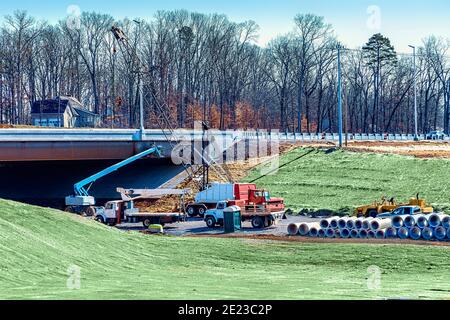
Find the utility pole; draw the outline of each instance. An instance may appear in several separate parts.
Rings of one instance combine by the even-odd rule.
[[[446,132],[444,133],[449,134],[449,124],[450,102],[450,77],[447,81],[447,91],[448,89],[447,98],[447,102],[446,108],[444,108],[445,115],[444,116],[444,125]]]
[[[338,53],[338,120],[339,140],[339,147],[342,148],[343,142],[343,133],[342,126],[343,128],[342,113],[342,107],[341,78],[341,46],[339,43],[337,47]]]
[[[415,131],[415,135],[414,140],[417,141],[419,140],[418,131],[418,115],[417,96],[417,81],[416,62],[416,47],[411,45],[409,45],[413,50],[413,58],[414,72],[413,70],[414,76],[414,105]]]
[[[144,91],[143,78],[143,74],[144,74],[142,70],[139,70],[138,74],[139,80],[139,91],[140,99],[139,97],[140,103],[139,107],[140,109],[140,134],[141,140],[142,140],[145,134],[144,117]],[[141,35],[141,21],[137,20],[133,20],[138,26],[138,32],[139,38]],[[137,47],[136,49],[136,57],[137,55]],[[141,69],[140,65],[138,68]]]
[[[144,120],[144,88],[142,76],[140,78],[139,91],[140,89],[140,126],[141,136],[145,135],[144,134],[145,129]]]

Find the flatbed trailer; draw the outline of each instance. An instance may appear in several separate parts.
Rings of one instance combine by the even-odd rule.
[[[285,218],[285,211],[278,211],[274,212],[267,209],[263,207],[255,207],[249,210],[250,209],[243,207],[245,208],[241,208],[241,218],[242,222],[251,221],[252,227],[256,229],[262,229],[270,227],[278,223],[280,220]],[[213,228],[218,225],[223,227],[224,221],[224,210],[228,207],[235,206],[235,201],[219,201],[215,209],[211,209],[206,212],[205,216],[205,220],[206,224],[209,228]]]
[[[134,223],[138,223],[142,222],[144,227],[148,228],[151,224],[158,224],[162,225],[174,223],[183,222],[186,220],[186,215],[182,213],[146,213],[141,212],[137,213],[126,213],[125,216],[127,222]]]

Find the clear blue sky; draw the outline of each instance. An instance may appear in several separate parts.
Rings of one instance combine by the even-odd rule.
[[[96,11],[110,14],[116,18],[151,18],[157,10],[183,9],[205,13],[211,13],[216,12],[226,14],[232,21],[254,20],[260,25],[260,38],[259,42],[262,46],[278,34],[283,34],[293,29],[293,17],[298,13],[312,13],[324,16],[328,22],[333,25],[340,39],[350,47],[362,46],[373,33],[380,32],[390,37],[394,45],[399,52],[409,52],[408,44],[419,44],[424,37],[432,34],[450,38],[450,0],[444,0],[295,0],[169,0],[125,0],[121,1],[111,0],[33,0],[20,0],[10,1],[2,0],[0,15],[4,16],[18,9],[23,9],[39,19],[43,19],[55,22],[67,16],[67,8],[71,5],[76,5],[83,11]],[[369,7],[374,5],[378,6],[381,18],[377,19],[377,10],[373,11],[371,16],[367,11]]]

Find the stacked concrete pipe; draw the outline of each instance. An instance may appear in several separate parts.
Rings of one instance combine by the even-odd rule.
[[[319,222],[303,223],[293,223],[288,226],[288,234],[292,236],[296,235],[313,237],[328,238],[342,238],[346,239],[350,238],[373,239],[392,239],[397,238],[402,239],[448,241],[450,240],[450,216],[442,213],[437,213],[428,215],[421,214],[419,215],[406,215],[383,219],[377,218],[357,218],[348,216],[340,218],[334,217],[323,219]]]

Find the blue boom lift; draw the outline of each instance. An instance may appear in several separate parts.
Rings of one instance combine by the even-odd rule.
[[[74,195],[65,197],[66,211],[79,214],[83,214],[89,216],[95,215],[95,198],[89,195],[89,191],[93,183],[111,173],[116,171],[121,168],[136,161],[152,154],[156,154],[159,157],[161,157],[160,147],[154,147],[111,166],[79,182],[74,185]]]

